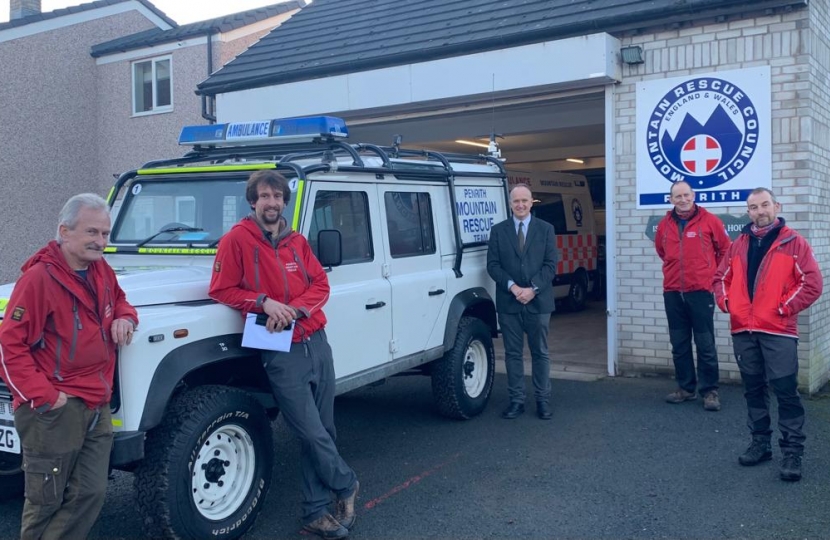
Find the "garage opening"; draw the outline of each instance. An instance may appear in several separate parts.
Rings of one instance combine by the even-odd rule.
[[[492,136],[497,141],[513,184],[520,181],[530,184],[534,195],[534,216],[552,223],[556,229],[560,259],[554,284],[558,309],[551,319],[549,339],[553,376],[558,378],[593,379],[608,375],[605,242],[608,231],[605,216],[605,99],[603,90],[594,90],[543,96],[531,96],[485,105],[402,112],[387,112],[373,117],[347,118],[352,140],[391,144],[396,135],[403,136],[403,147],[462,153],[484,153]]]

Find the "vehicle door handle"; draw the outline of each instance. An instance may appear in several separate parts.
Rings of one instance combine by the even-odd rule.
[[[367,310],[372,309],[377,309],[385,306],[387,304],[383,301],[379,301],[373,304],[366,304],[365,307]]]
[[[430,296],[437,296],[445,293],[445,290],[443,289],[436,289],[438,290],[429,291],[428,294]]]

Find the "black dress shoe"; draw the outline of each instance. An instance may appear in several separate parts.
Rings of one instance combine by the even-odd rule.
[[[536,409],[538,418],[545,420],[549,420],[553,417],[548,402],[538,401]]]
[[[511,402],[509,406],[502,412],[501,416],[505,419],[514,419],[524,413],[525,409],[523,403],[519,403]]]

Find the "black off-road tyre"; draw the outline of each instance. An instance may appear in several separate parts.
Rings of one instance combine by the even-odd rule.
[[[469,419],[481,413],[485,408],[490,396],[493,384],[495,368],[495,355],[489,327],[479,319],[471,317],[463,317],[460,322],[453,348],[445,353],[443,357],[435,362],[431,372],[432,387],[434,400],[438,412],[444,416],[456,419]]]
[[[22,454],[0,453],[0,501],[4,501],[17,499],[23,496],[24,490],[24,474],[21,468],[22,460]]]
[[[135,471],[135,487],[139,509],[147,538],[205,539],[210,538],[228,540],[240,537],[251,527],[261,509],[270,485],[273,463],[273,443],[271,426],[264,409],[254,397],[239,389],[220,386],[205,386],[189,390],[176,397],[169,406],[161,425],[150,432],[145,443],[145,457]]]
[[[574,277],[571,283],[567,300],[567,306],[570,311],[575,312],[583,310],[586,304],[588,292],[588,279],[587,274],[583,271],[578,271]]]

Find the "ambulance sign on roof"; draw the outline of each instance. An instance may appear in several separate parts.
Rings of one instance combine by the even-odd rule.
[[[462,241],[464,243],[487,242],[489,237],[492,227],[506,216],[504,194],[501,187],[467,187],[455,186],[456,206]]]

